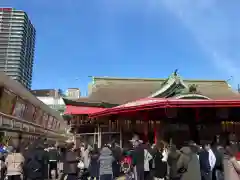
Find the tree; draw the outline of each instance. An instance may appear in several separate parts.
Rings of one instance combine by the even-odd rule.
[[[191,84],[189,87],[189,93],[197,93],[197,87],[199,87],[195,84]]]
[[[65,92],[61,89],[58,89],[58,93],[60,97],[66,97],[66,96]]]

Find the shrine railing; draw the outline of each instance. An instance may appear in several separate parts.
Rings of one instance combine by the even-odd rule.
[[[10,115],[6,115],[6,114],[0,112],[0,130],[7,131],[17,132],[25,134],[39,135],[37,136],[43,135],[47,137],[64,137],[64,135],[60,133],[55,131],[41,126],[32,122],[27,121]]]

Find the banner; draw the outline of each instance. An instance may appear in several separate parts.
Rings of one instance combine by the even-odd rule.
[[[37,109],[36,107],[36,109],[33,122],[39,125],[41,125],[43,115],[43,111],[41,109]]]
[[[47,123],[47,127],[48,129],[52,129],[53,121],[53,117],[51,116],[50,115]]]
[[[16,95],[10,91],[4,88],[2,88],[2,93],[0,101],[0,112],[10,115],[11,115],[14,104],[16,99]]]
[[[26,106],[25,102],[20,98],[17,98],[17,101],[16,101],[12,115],[19,118],[23,118],[24,113]]]
[[[47,113],[44,113],[43,117],[42,121],[43,120],[41,125],[46,128],[47,128],[48,122],[49,117]]]
[[[26,108],[24,114],[24,119],[25,119],[32,122],[34,119],[33,119],[35,111],[36,111],[36,109],[31,103],[27,103],[26,106]]]

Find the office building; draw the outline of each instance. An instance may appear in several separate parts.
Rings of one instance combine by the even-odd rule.
[[[31,88],[33,63],[34,59],[35,39],[36,31],[30,20],[25,12],[20,10],[16,10],[12,8],[0,8],[0,71],[5,72],[7,75],[21,83],[27,88],[29,89]]]
[[[80,98],[81,93],[79,88],[68,88],[66,94],[67,97],[72,99],[76,99]]]

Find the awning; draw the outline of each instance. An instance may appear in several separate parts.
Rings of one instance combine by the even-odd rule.
[[[67,105],[64,114],[80,115],[80,114],[85,115],[89,115],[95,113],[101,112],[101,111],[105,110],[105,108],[93,107],[87,107],[77,106]]]
[[[229,100],[217,100],[197,99],[184,99],[164,98],[144,98],[146,99],[141,99],[136,101],[127,103],[116,107],[107,109],[100,112],[97,112],[90,115],[91,118],[95,118],[109,115],[114,114],[119,114],[128,112],[132,112],[139,111],[155,109],[168,108],[193,108],[210,107],[215,108],[236,107],[240,107],[240,100],[233,100],[235,101]]]

